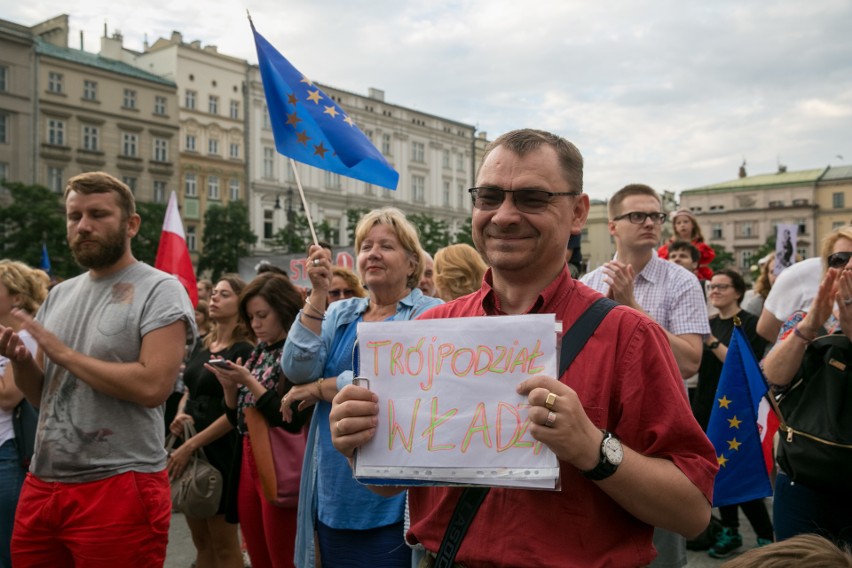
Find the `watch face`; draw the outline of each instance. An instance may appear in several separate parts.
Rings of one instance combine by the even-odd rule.
[[[623,449],[619,440],[613,437],[609,437],[604,443],[603,450],[607,461],[611,464],[617,466],[623,461]]]

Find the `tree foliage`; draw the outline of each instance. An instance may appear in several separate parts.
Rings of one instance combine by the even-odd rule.
[[[472,237],[472,218],[468,216],[453,237],[453,242],[467,244],[471,246],[475,246]]]
[[[160,203],[147,203],[137,202],[136,207],[142,221],[138,232],[132,243],[132,250],[135,258],[152,266],[155,262],[166,211],[166,204]]]
[[[0,231],[2,231],[2,257],[21,261],[33,267],[39,267],[41,262],[42,243],[46,243],[51,265],[51,275],[56,278],[67,278],[80,274],[83,270],[74,260],[67,243],[64,203],[61,196],[40,185],[27,185],[15,182],[4,182],[3,191],[6,195],[0,203]]]
[[[447,222],[441,219],[436,219],[428,215],[418,213],[407,216],[408,220],[419,230],[420,242],[422,248],[431,254],[434,255],[437,250],[450,244],[450,239],[449,228]]]
[[[715,251],[715,257],[709,266],[714,272],[720,270],[728,268],[735,267],[735,259],[734,254],[726,250],[724,246],[716,244],[708,244]]]
[[[307,248],[307,243],[311,240],[309,227],[307,219],[305,215],[294,212],[291,219],[286,226],[278,230],[271,239],[265,242],[277,253],[289,254],[306,252]]]
[[[198,274],[210,269],[212,281],[216,281],[224,273],[238,271],[238,258],[250,255],[251,246],[256,242],[257,238],[251,229],[248,219],[248,211],[245,203],[241,201],[232,201],[224,206],[215,205],[209,207],[204,215],[205,227],[203,237],[203,252],[200,257],[198,265]]]
[[[355,236],[355,230],[358,223],[363,216],[371,210],[367,208],[352,208],[346,210],[345,213],[347,221],[347,226],[348,242],[354,246]]]

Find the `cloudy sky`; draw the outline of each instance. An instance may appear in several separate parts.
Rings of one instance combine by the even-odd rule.
[[[574,0],[312,0],[308,1],[256,0],[223,1],[149,0],[141,3],[87,0],[70,4],[60,0],[2,2],[0,18],[28,26],[66,12],[70,16],[72,47],[79,47],[80,30],[84,32],[86,50],[97,52],[104,25],[123,34],[125,47],[141,50],[146,36],[150,42],[180,30],[185,40],[217,45],[221,52],[257,62],[246,14],[248,8],[259,31],[305,74],[315,80],[364,95],[369,87],[384,89],[387,101],[476,126],[491,138],[507,130],[527,126],[548,129],[575,142],[586,158],[586,192],[604,199],[626,183],[640,182],[674,192],[733,179],[745,158],[749,174],[773,173],[780,161],[791,171],[852,163],[852,4],[849,0],[777,0],[773,2],[649,0],[595,2]]]

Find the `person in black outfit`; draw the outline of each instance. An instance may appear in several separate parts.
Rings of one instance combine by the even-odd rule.
[[[175,477],[181,474],[193,452],[200,447],[212,465],[223,474],[223,483],[227,487],[237,442],[237,434],[226,417],[223,402],[224,392],[218,379],[205,365],[212,359],[223,359],[241,364],[249,359],[253,350],[253,335],[239,316],[239,296],[246,284],[236,275],[224,275],[215,286],[209,304],[210,317],[216,324],[203,343],[190,358],[186,366],[183,379],[187,388],[184,400],[169,430],[182,437],[184,421],[193,422],[198,434],[186,441],[170,455],[168,465],[170,476]],[[225,521],[226,495],[224,491],[217,515],[207,519],[186,518],[197,553],[196,566],[216,566],[222,568],[243,568],[237,526]]]
[[[756,333],[757,317],[739,307],[747,287],[741,275],[734,270],[720,270],[714,274],[708,286],[711,304],[720,311],[710,319],[711,335],[705,340],[699,374],[698,387],[692,406],[693,412],[698,422],[706,432],[728,346],[732,337],[735,317],[740,319],[742,329],[755,354],[763,354],[766,345],[765,340]],[[738,507],[742,509],[757,534],[758,547],[773,542],[773,527],[767,510],[762,498],[744,503],[720,507],[721,518],[723,529],[716,542],[707,553],[713,558],[726,558],[742,545],[742,537],[738,531]]]

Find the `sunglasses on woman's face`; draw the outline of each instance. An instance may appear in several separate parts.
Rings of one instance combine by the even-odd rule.
[[[837,252],[832,254],[828,256],[827,261],[828,267],[837,269],[844,268],[848,263],[850,258],[852,258],[852,251],[845,251],[843,252]]]
[[[351,289],[331,289],[328,291],[328,295],[333,298],[345,298],[347,299],[353,297],[355,292]]]

